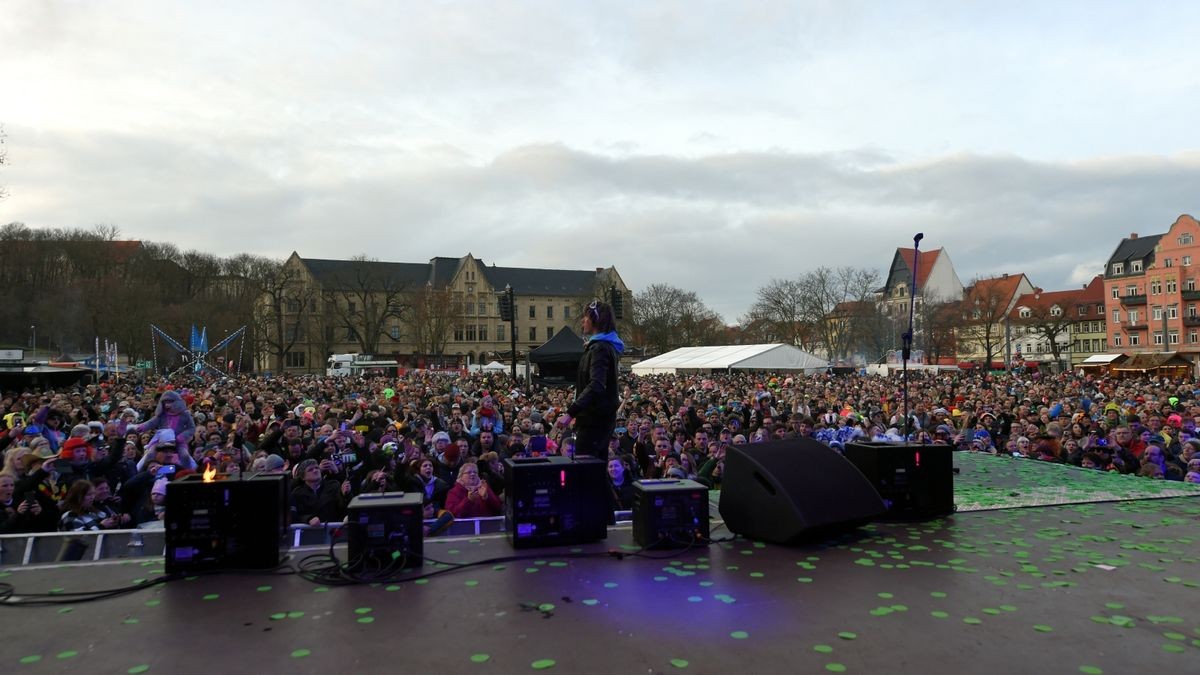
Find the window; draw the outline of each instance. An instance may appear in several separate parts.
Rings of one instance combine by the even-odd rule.
[[[394,325],[390,327],[389,334],[392,340],[400,340],[401,334],[400,326]]]
[[[553,305],[547,305],[546,310],[546,319],[550,319],[554,318]]]
[[[1181,265],[1185,267],[1191,266],[1191,256],[1186,255],[1181,257]]]
[[[453,337],[454,341],[459,342],[463,341],[464,337],[464,333],[463,328],[459,327],[454,329]]]
[[[290,350],[285,353],[285,367],[292,368],[302,368],[306,367],[306,353],[299,351],[292,351]]]
[[[1086,316],[1087,312],[1087,307],[1084,305],[1080,305],[1077,309],[1079,317],[1080,316]]]
[[[1051,308],[1050,312],[1051,316],[1055,317],[1059,317],[1063,315],[1063,311],[1061,307],[1056,305]]]
[[[1115,275],[1119,275],[1124,274],[1124,263],[1113,263],[1111,267],[1111,274]]]
[[[1111,289],[1111,297],[1114,299],[1119,299],[1120,295],[1118,286],[1114,285]]]
[[[1162,285],[1160,280],[1156,279],[1152,280],[1150,288],[1152,295],[1156,295],[1161,294],[1162,290]]]
[[[1156,305],[1153,309],[1153,320],[1161,320],[1163,315],[1162,307]]]
[[[1138,294],[1136,285],[1126,285],[1126,296],[1134,296]]]
[[[1120,309],[1112,309],[1112,319],[1114,323],[1120,323]]]
[[[285,327],[285,341],[292,342],[299,340],[304,340],[304,333],[303,326],[296,324],[292,324]]]
[[[552,327],[547,327],[546,330],[546,339],[549,340],[553,337],[554,333],[554,328]]]
[[[528,309],[528,318],[532,319],[536,319],[536,310],[535,305],[531,304]]]
[[[478,315],[482,316],[486,315],[487,311],[486,301],[478,301]]]
[[[1179,337],[1178,333],[1174,332],[1169,332],[1169,344],[1179,344]]]
[[[537,341],[537,328],[533,326],[529,326],[529,341]]]
[[[1197,309],[1196,305],[1187,305],[1187,315],[1189,318],[1193,318],[1197,316]]]
[[[1164,259],[1164,266],[1170,269],[1173,265],[1173,259],[1169,257],[1168,257]]]
[[[567,304],[563,309],[562,315],[564,319],[571,319],[571,307]]]
[[[1128,310],[1128,320],[1130,324],[1138,324],[1138,310]]]
[[[470,324],[465,327],[465,341],[472,342],[476,341],[477,329],[476,324]]]
[[[344,339],[348,341],[356,341],[358,335],[356,329],[352,327],[346,327],[345,337]]]
[[[1160,332],[1155,332],[1153,335],[1153,344],[1158,345],[1163,345],[1163,334]]]
[[[1167,309],[1167,315],[1169,319],[1178,319],[1178,305],[1170,305]]]
[[[1136,333],[1131,333],[1129,336],[1129,342],[1131,346],[1136,346],[1140,344],[1140,336]]]
[[[297,299],[287,299],[287,311],[293,313],[301,311],[301,302]]]
[[[1196,290],[1196,283],[1195,279],[1190,278],[1185,281],[1185,290],[1192,291]]]
[[[497,341],[505,341],[505,324],[497,324],[496,337]]]
[[[1200,337],[1196,331],[1191,331],[1189,334],[1189,342],[1194,344],[1198,342],[1198,338]]]
[[[1115,346],[1121,346],[1122,342],[1122,339],[1120,334],[1115,334],[1113,340],[1114,347]]]
[[[478,326],[478,340],[481,342],[488,342],[488,326],[482,324]]]
[[[1178,287],[1177,280],[1173,279],[1168,279],[1166,285],[1166,290],[1168,294],[1173,294],[1178,292]]]
[[[1022,318],[1028,318],[1031,316],[1031,312],[1028,308],[1022,307],[1019,311],[1019,316]]]
[[[1193,236],[1189,233],[1184,233],[1179,236],[1177,240],[1180,245],[1189,245],[1193,243]]]
[[[324,331],[325,339],[326,343],[332,343],[335,339],[335,328],[332,326],[326,326]]]
[[[1131,262],[1131,273],[1137,273],[1142,271],[1142,261],[1136,260]]]
[[[352,314],[357,311],[356,303],[351,300],[348,304],[347,311]]]

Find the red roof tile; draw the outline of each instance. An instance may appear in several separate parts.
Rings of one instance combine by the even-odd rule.
[[[924,289],[925,283],[934,265],[943,249],[939,248],[928,251],[922,252],[920,256],[916,284],[918,292]],[[910,273],[911,274],[914,265],[915,249],[909,248],[898,248],[897,251]]]

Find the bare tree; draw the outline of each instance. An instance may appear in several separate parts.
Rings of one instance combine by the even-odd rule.
[[[359,255],[346,262],[335,283],[337,288],[330,289],[339,299],[336,307],[348,332],[358,344],[363,354],[375,354],[389,320],[399,320],[410,308],[410,291],[408,282],[397,274],[391,264],[381,263],[364,255]]]
[[[863,324],[869,320],[870,314],[862,310],[871,303],[874,293],[880,283],[877,271],[850,267],[833,268],[821,267],[804,275],[798,280],[801,315],[802,321],[812,326],[820,344],[830,359],[834,360],[848,356],[856,335],[860,332]]]
[[[936,363],[946,356],[953,358],[956,354],[956,327],[961,324],[961,300],[945,298],[938,296],[922,297],[915,308],[917,328],[916,335],[918,339],[917,346],[924,351],[927,363]]]
[[[989,279],[976,279],[967,290],[960,306],[960,316],[964,330],[960,331],[960,341],[970,345],[977,345],[984,353],[984,368],[990,368],[993,361],[1005,344],[1005,327],[1010,299],[1001,289],[1001,285]]]
[[[772,279],[769,283],[756,291],[756,299],[746,315],[740,321],[744,332],[757,334],[764,341],[779,342],[807,349],[811,346],[812,326],[805,324],[804,291],[801,281],[797,279]]]
[[[256,338],[264,349],[256,349],[254,353],[268,353],[272,359],[271,367],[278,371],[285,367],[287,354],[302,338],[307,314],[316,293],[306,284],[301,271],[294,266],[272,262],[268,269],[263,270],[259,279],[262,297],[256,314],[255,331]]]
[[[1041,302],[1038,293],[1033,298],[1034,302],[1028,307],[1029,312],[1028,316],[1017,318],[1016,322],[1025,333],[1035,335],[1048,342],[1055,364],[1059,364],[1062,349],[1056,338],[1068,334],[1072,320],[1072,311],[1077,305],[1073,302],[1065,302],[1061,304],[1053,302]]]
[[[7,135],[2,124],[0,124],[0,168],[1,168],[7,165]],[[7,198],[8,194],[8,189],[2,184],[0,184],[0,202]]]
[[[662,353],[678,347],[712,343],[724,340],[724,326],[720,316],[704,305],[695,293],[666,284],[653,284],[634,297],[633,322],[638,340],[652,351]]]
[[[409,323],[413,332],[411,339],[417,355],[442,356],[455,329],[460,326],[463,313],[463,301],[456,294],[445,288],[439,289],[427,283],[411,293],[409,302],[411,319]]]

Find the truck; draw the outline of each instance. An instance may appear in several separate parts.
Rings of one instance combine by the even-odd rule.
[[[355,353],[347,353],[343,354],[332,354],[327,361],[328,366],[326,372],[328,376],[387,375],[393,375],[397,373],[398,362],[392,359],[378,359],[370,355]]]

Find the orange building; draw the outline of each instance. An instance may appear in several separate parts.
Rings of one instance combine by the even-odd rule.
[[[1140,237],[1135,233],[1124,239],[1107,261],[1105,274],[1108,345],[1110,350],[1129,354],[1141,352],[1179,352],[1193,364],[1200,363],[1200,223],[1187,214],[1180,216],[1164,234]]]

